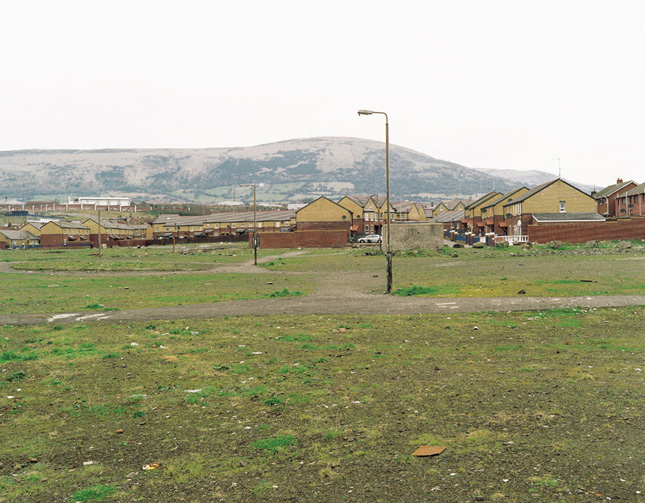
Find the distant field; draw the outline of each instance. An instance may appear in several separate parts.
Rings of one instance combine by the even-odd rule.
[[[645,308],[409,316],[266,316],[123,324],[105,323],[12,327],[0,327],[0,502],[138,501],[235,502],[283,501],[416,503],[420,501],[459,502],[481,501],[536,502],[643,501],[645,452],[642,447],[645,403],[643,369]],[[435,458],[416,458],[410,454],[421,445],[446,446],[446,452]]]

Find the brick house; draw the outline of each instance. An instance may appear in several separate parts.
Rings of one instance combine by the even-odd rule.
[[[606,217],[611,217],[620,216],[617,201],[619,198],[619,194],[623,194],[637,186],[636,182],[632,181],[623,182],[623,180],[619,178],[616,184],[611,185],[597,192],[592,192],[592,196],[596,201],[597,207],[596,212]],[[626,205],[622,207],[626,209]]]
[[[506,235],[508,230],[504,211],[504,205],[513,199],[529,191],[530,190],[523,186],[491,199],[482,206],[480,210],[485,234]]]
[[[642,183],[618,195],[616,199],[617,216],[645,216],[645,183]]]
[[[90,228],[80,222],[54,221],[50,221],[41,227],[41,247],[46,248],[75,247],[90,247],[89,237],[90,233]]]
[[[470,232],[476,235],[484,235],[484,227],[481,210],[486,204],[491,202],[503,194],[501,192],[491,191],[468,205],[464,209],[465,215],[462,221],[464,231]]]

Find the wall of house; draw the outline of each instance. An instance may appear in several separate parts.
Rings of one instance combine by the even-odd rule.
[[[347,209],[353,214],[353,218],[358,219],[363,219],[363,208],[348,198],[345,197],[338,202],[339,205]]]
[[[341,230],[345,231],[349,233],[351,229],[351,223],[345,221],[339,222],[335,222],[331,221],[329,222],[299,222],[297,225],[297,231],[324,230]]]
[[[260,248],[264,249],[279,248],[291,248],[304,247],[308,248],[325,247],[345,247],[348,243],[348,232],[341,230],[311,230],[307,231],[301,231],[260,234]],[[249,237],[249,246],[252,247],[251,239]]]
[[[559,204],[561,200],[566,202],[566,213],[587,212],[595,212],[597,207],[596,202],[593,198],[561,181],[557,181],[522,202],[522,214],[543,213],[556,213],[560,212]]]
[[[595,240],[645,239],[645,217],[632,217],[602,222],[588,222],[550,223],[532,224],[527,227],[530,242],[543,244],[555,240],[570,243],[578,243]]]
[[[298,224],[305,222],[319,222],[342,221],[351,222],[352,216],[349,210],[326,198],[319,198],[298,211],[296,214],[296,219]]]
[[[416,249],[425,249],[438,250],[443,248],[443,224],[437,223],[408,223],[404,224],[397,224],[391,225],[391,230],[392,234],[391,245],[393,251],[400,251]],[[383,244],[387,243],[387,226],[383,225]]]

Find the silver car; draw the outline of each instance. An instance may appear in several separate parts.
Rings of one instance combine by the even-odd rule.
[[[371,234],[360,238],[358,239],[358,243],[380,243],[382,239],[383,238],[379,235],[375,234]]]

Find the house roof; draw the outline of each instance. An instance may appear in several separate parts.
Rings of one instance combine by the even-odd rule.
[[[80,222],[57,221],[50,221],[52,222],[47,222],[59,226],[60,228],[75,229],[89,229],[89,228]]]
[[[23,240],[27,239],[32,240],[39,240],[39,238],[31,233],[27,231],[17,230],[1,230],[0,234],[2,234],[7,238],[11,240]]]
[[[644,193],[645,193],[645,182],[629,190],[624,194],[622,195],[631,196]]]
[[[41,229],[41,228],[44,224],[44,222],[35,222],[29,221],[24,225],[31,225],[37,229]]]
[[[636,182],[629,180],[630,181],[617,183],[606,187],[599,191],[592,196],[597,200],[615,193],[621,190],[633,182],[635,184]]]
[[[604,217],[597,213],[590,212],[588,213],[534,213],[533,218],[538,222],[566,222],[601,221],[605,221]]]
[[[387,197],[382,197],[378,195],[374,195],[372,196],[344,196],[348,199],[352,201],[356,204],[364,208],[371,198],[379,208],[385,204]],[[394,203],[390,202],[391,206]]]
[[[490,199],[496,196],[496,195],[500,195],[500,193],[495,191],[492,191],[487,194],[483,196],[471,203],[466,206],[465,209],[468,210],[473,209],[479,206]]]
[[[441,203],[450,211],[452,211],[456,209],[456,208],[459,204],[463,204],[465,207],[465,203],[461,200],[453,200],[449,201],[445,201]]]
[[[523,187],[517,188],[499,196],[499,197],[491,199],[491,202],[487,203],[486,205],[482,206],[482,209],[491,207],[497,204],[502,201],[506,200],[510,198],[519,191],[527,188],[522,186]]]
[[[396,208],[398,212],[403,213],[409,212],[415,204],[416,203],[407,201],[405,202],[398,202],[392,203],[392,206]]]
[[[437,223],[445,223],[457,221],[461,221],[465,215],[465,210],[452,210],[454,211],[441,212],[435,217],[430,220],[430,222]]]

